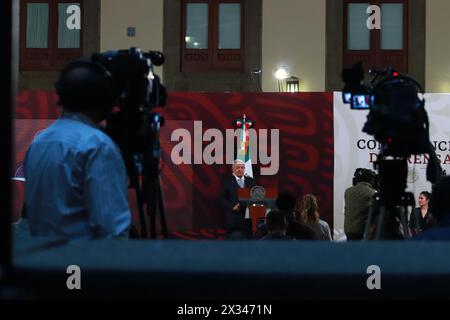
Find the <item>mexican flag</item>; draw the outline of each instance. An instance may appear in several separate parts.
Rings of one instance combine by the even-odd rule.
[[[249,135],[248,130],[253,126],[253,121],[247,118],[245,114],[242,119],[238,119],[236,123],[238,128],[242,129],[241,135],[237,152],[237,159],[243,161],[245,164],[245,175],[253,178],[253,173],[249,149]]]

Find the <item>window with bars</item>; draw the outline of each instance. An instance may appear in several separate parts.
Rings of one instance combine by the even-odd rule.
[[[184,72],[238,72],[243,71],[244,65],[244,1],[234,0],[184,0],[182,3],[182,39],[181,70]]]
[[[387,66],[392,66],[402,72],[408,72],[408,0],[374,0],[370,1],[346,0],[344,4],[344,65],[349,65],[357,62],[362,61],[366,70],[372,67],[383,68]],[[368,29],[367,22],[370,16],[367,12],[367,8],[372,5],[376,5],[380,7],[381,21],[381,29]]]
[[[44,71],[59,70],[71,60],[78,58],[82,55],[82,40],[83,24],[82,13],[83,0],[21,0],[20,35],[20,69],[24,71],[29,70]],[[72,20],[73,16],[79,12],[81,23],[79,28],[69,28],[67,22]],[[74,6],[80,9],[74,11]]]

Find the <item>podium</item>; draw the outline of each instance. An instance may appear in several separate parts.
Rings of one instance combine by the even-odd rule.
[[[251,188],[242,188],[238,189],[238,200],[245,203],[249,212],[249,216],[252,221],[252,231],[254,234],[257,229],[259,219],[260,220],[265,220],[266,215],[266,211],[274,206],[275,201],[278,195],[278,190],[275,188],[265,188],[261,186],[255,186]]]

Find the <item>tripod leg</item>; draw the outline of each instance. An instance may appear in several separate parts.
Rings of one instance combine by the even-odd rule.
[[[168,239],[168,232],[165,214],[165,210],[163,200],[162,194],[162,190],[160,180],[158,177],[157,183],[158,203],[158,207],[160,215],[160,220],[163,234],[164,238]]]
[[[404,239],[408,239],[410,238],[409,234],[409,230],[407,216],[407,208],[406,206],[404,207],[400,207],[399,210],[400,221],[402,226],[403,232],[403,237]]]
[[[380,214],[379,215],[377,224],[376,235],[375,239],[378,240],[382,239],[384,231],[384,220],[386,212],[386,210],[384,206],[382,206],[380,210]]]
[[[150,217],[150,238],[152,239],[156,239],[156,217],[154,212],[151,212],[149,213]]]
[[[363,240],[369,240],[370,236],[370,228],[372,224],[374,213],[374,205],[373,205],[369,207],[368,217],[367,220],[364,233],[363,236]]]
[[[147,200],[147,214],[149,215],[150,219],[150,238],[152,239],[156,239],[156,221],[157,205],[156,201],[157,199],[156,195],[157,196],[156,192],[157,192],[156,186],[154,181],[151,181],[148,186],[148,188],[146,192],[149,197]]]
[[[146,223],[144,212],[144,205],[143,201],[142,188],[139,179],[139,171],[137,166],[137,162],[129,158],[125,161],[130,181],[130,188],[134,189],[135,191],[136,198],[139,216],[140,224],[140,238],[147,238],[147,234]]]
[[[147,237],[147,230],[143,204],[142,193],[140,188],[135,188],[136,195],[138,208],[139,216],[140,220],[141,238],[146,239]]]

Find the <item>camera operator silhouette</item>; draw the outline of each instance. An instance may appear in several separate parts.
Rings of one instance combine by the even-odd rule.
[[[131,216],[127,199],[127,175],[120,151],[114,142],[96,126],[110,114],[114,105],[113,92],[109,72],[99,64],[90,61],[78,60],[67,65],[62,71],[55,85],[62,110],[62,115],[33,141],[27,152],[24,166],[26,183],[25,194],[30,229],[32,236],[57,236],[71,241],[83,239],[120,237],[126,235],[130,226]]]
[[[346,189],[344,196],[344,201],[345,205],[344,212],[344,231],[348,240],[362,240],[368,216],[370,206],[373,204],[373,196],[376,192],[375,186],[376,184],[376,174],[372,170],[361,168],[355,170],[353,181],[353,186]]]

